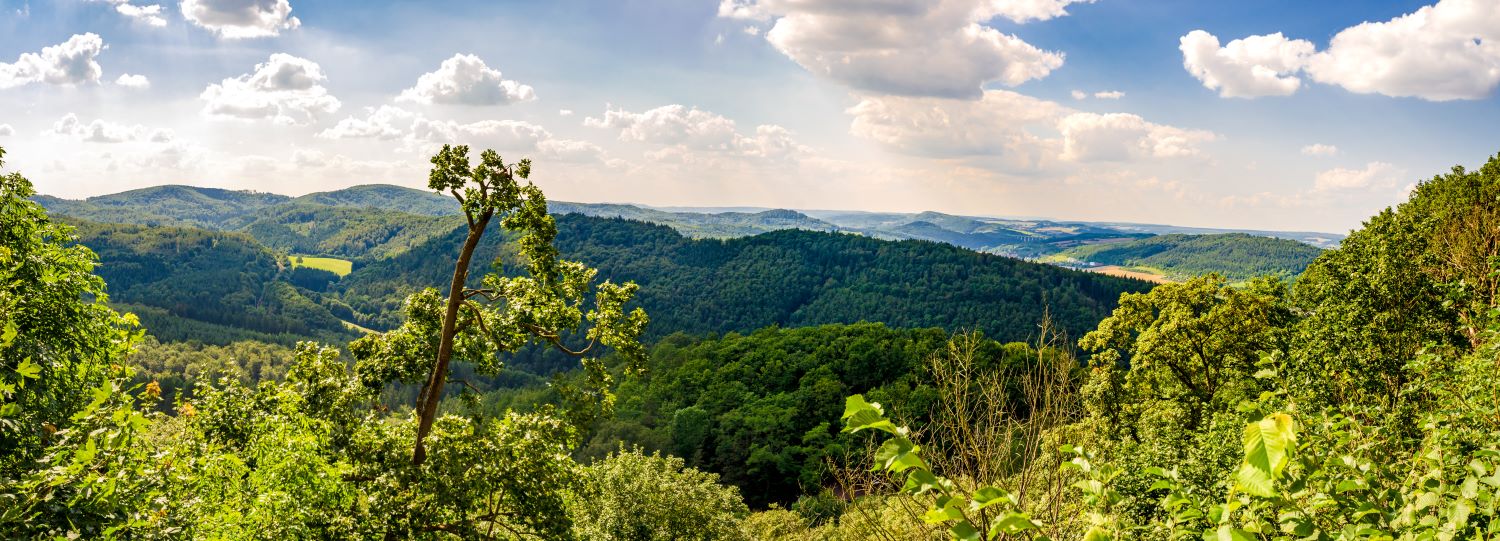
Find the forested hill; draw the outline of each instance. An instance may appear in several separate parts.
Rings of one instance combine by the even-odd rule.
[[[97,253],[100,262],[96,271],[107,283],[111,301],[137,314],[152,334],[165,341],[180,340],[219,343],[248,339],[291,344],[300,339],[317,339],[335,343],[357,336],[325,307],[316,293],[296,288],[284,280],[284,269],[276,254],[246,235],[182,227],[156,227],[122,224],[106,224],[74,220],[82,244]]]
[[[1069,249],[1053,257],[1077,262],[1142,268],[1177,278],[1185,278],[1215,272],[1231,279],[1242,280],[1264,275],[1290,277],[1298,275],[1323,253],[1322,249],[1296,241],[1236,233],[1213,235],[1170,234],[1123,242],[1086,245]]]
[[[652,316],[649,334],[745,332],[772,325],[789,326],[875,321],[898,327],[939,327],[952,330],[974,329],[1003,341],[1029,338],[1046,313],[1072,336],[1080,334],[1108,315],[1121,293],[1149,290],[1149,283],[1068,270],[924,241],[887,241],[846,234],[788,230],[732,239],[690,239],[669,227],[613,218],[559,215],[557,244],[564,256],[598,268],[601,278],[636,281],[641,287],[637,299]],[[462,241],[460,230],[389,259],[370,263],[344,279],[338,286],[344,300],[362,314],[381,314],[361,323],[378,328],[391,327],[403,296],[417,286],[437,286],[451,276],[454,247]],[[475,261],[490,261],[503,252],[504,235],[497,229],[486,236]]]

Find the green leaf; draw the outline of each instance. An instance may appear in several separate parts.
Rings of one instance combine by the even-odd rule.
[[[976,512],[998,503],[1009,502],[1009,494],[1004,490],[993,487],[986,486],[981,488],[974,493],[969,508],[971,512]]]
[[[0,332],[0,348],[8,348],[12,343],[15,337],[18,333],[18,328],[14,321],[7,321],[4,327]]]
[[[896,436],[887,440],[875,453],[876,470],[883,469],[898,473],[912,468],[929,469],[918,455],[919,447],[903,436]]]
[[[955,540],[966,541],[981,541],[981,534],[975,527],[966,520],[964,520],[953,525],[950,529],[950,533]]]
[[[962,519],[964,516],[957,498],[944,496],[937,499],[938,505],[928,510],[923,517],[924,521],[930,524],[935,524],[949,521]]]
[[[941,486],[941,480],[929,471],[925,469],[913,469],[910,472],[902,489],[905,492],[913,494],[922,494]]]
[[[23,359],[16,368],[16,371],[24,378],[28,378],[35,379],[39,378],[41,371],[41,367],[33,362],[29,359]]]
[[[1215,533],[1215,539],[1218,541],[1257,541],[1251,533],[1244,530],[1233,528],[1226,525],[1219,528]]]
[[[846,400],[846,408],[842,418],[846,425],[844,432],[855,432],[865,429],[872,429],[884,431],[893,434],[899,434],[898,428],[884,417],[883,411],[878,403],[867,403],[862,395],[851,395]]]
[[[1008,512],[1008,513],[996,519],[992,524],[989,532],[991,537],[995,537],[1000,534],[1013,535],[1021,532],[1037,530],[1041,527],[1024,514],[1015,512]]]
[[[1280,477],[1289,462],[1288,448],[1296,441],[1294,423],[1290,417],[1282,413],[1275,413],[1258,422],[1248,424],[1244,431],[1244,460],[1236,476],[1236,488],[1248,494],[1263,497],[1270,497],[1274,495],[1274,480]]]

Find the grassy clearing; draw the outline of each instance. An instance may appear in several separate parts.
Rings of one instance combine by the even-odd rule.
[[[336,274],[341,277],[349,274],[352,270],[352,261],[334,258],[295,255],[289,257],[294,268],[300,266],[305,266],[311,268],[325,270]]]
[[[1121,277],[1140,279],[1156,283],[1171,283],[1174,281],[1163,275],[1150,272],[1144,272],[1138,268],[1133,268],[1129,269],[1117,266],[1104,266],[1086,269],[1092,272]]]

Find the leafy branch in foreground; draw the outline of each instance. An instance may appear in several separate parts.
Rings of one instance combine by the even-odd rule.
[[[868,429],[887,433],[890,437],[875,452],[876,470],[905,476],[901,492],[915,496],[931,495],[934,499],[923,518],[928,524],[945,525],[954,539],[967,541],[988,540],[1015,535],[1032,538],[1040,526],[1026,514],[1018,511],[1018,500],[1006,491],[992,486],[984,486],[970,491],[951,480],[935,474],[920,454],[921,448],[910,440],[907,427],[896,425],[889,420],[880,404],[867,402],[861,394],[847,397],[843,419],[845,426],[844,431],[852,433]]]
[[[625,358],[631,371],[639,371],[646,355],[639,339],[648,319],[640,308],[627,313],[624,307],[637,290],[634,283],[614,284],[606,280],[593,289],[593,299],[586,298],[597,271],[577,262],[562,260],[553,244],[558,231],[541,190],[531,183],[521,185],[518,180],[530,177],[530,160],[507,164],[492,149],[482,152],[478,166],[471,164],[467,146],[445,146],[432,160],[429,188],[452,195],[463,209],[468,231],[459,253],[446,299],[430,287],[406,299],[406,323],[394,331],[361,339],[350,346],[364,373],[374,376],[369,385],[384,385],[388,380],[423,381],[417,410],[418,426],[411,460],[420,466],[426,458],[425,440],[431,431],[444,388],[449,384],[450,363],[455,358],[473,363],[483,373],[497,373],[502,368],[496,353],[513,352],[530,343],[543,343],[572,356],[584,357],[595,351],[596,346],[611,347]],[[484,275],[479,288],[466,287],[471,259],[490,222],[498,217],[503,228],[518,234],[518,254],[529,274],[508,278],[495,272]],[[602,363],[595,359],[584,359],[583,366],[602,387],[609,383]],[[585,319],[592,324],[582,335],[587,344],[574,350],[568,339],[581,331]],[[594,396],[608,408],[608,392],[595,392]]]

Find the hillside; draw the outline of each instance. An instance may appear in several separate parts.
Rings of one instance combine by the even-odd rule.
[[[82,243],[99,255],[98,273],[107,283],[111,302],[136,312],[150,332],[163,341],[190,340],[223,344],[233,340],[252,339],[290,344],[299,339],[348,340],[353,334],[310,292],[302,291],[279,279],[283,271],[275,254],[246,235],[189,228],[75,222]]]
[[[641,287],[637,299],[653,318],[648,334],[746,332],[771,325],[794,326],[875,321],[902,328],[976,329],[1000,340],[1023,340],[1031,336],[1046,310],[1071,335],[1083,332],[1109,313],[1121,293],[1149,290],[1149,284],[1010,259],[931,242],[879,240],[860,236],[788,229],[736,239],[691,239],[668,227],[626,220],[567,215],[558,217],[558,247],[564,256],[599,268],[601,278],[636,281]],[[420,286],[437,286],[451,275],[451,252],[462,236],[457,231],[389,259],[369,263],[337,284],[342,299],[362,315],[360,325],[388,329],[405,294]],[[498,230],[486,236],[474,259],[487,262],[508,251]]]
[[[312,204],[300,198],[292,202],[272,207],[263,212],[261,217],[239,229],[272,248],[289,253],[329,255],[349,259],[369,258],[378,259],[393,256],[462,225],[463,221],[459,216],[418,215],[375,207],[361,208]]]
[[[1184,278],[1214,272],[1234,280],[1243,280],[1262,275],[1290,277],[1298,275],[1324,251],[1301,242],[1235,233],[1214,235],[1194,235],[1170,234],[1123,242],[1085,245],[1068,249],[1054,256],[1050,261],[1147,269],[1175,278]]]

